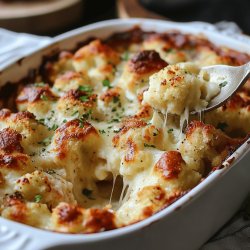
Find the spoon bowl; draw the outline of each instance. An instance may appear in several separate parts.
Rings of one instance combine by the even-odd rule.
[[[228,99],[232,97],[237,90],[244,84],[246,83],[250,76],[250,61],[246,64],[241,66],[235,66],[219,65],[204,67],[200,69],[210,76],[210,81],[217,82],[218,82],[221,89],[220,93],[217,95],[212,99],[210,101],[207,107],[203,110],[201,111],[206,112],[207,112],[219,107],[223,105]],[[192,111],[194,112],[190,112],[193,114],[197,113],[197,111]]]

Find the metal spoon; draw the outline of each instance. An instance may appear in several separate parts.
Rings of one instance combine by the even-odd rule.
[[[216,82],[220,82],[220,86],[221,90],[219,94],[212,99],[210,101],[208,105],[203,111],[206,112],[210,111],[222,105],[245,83],[250,77],[250,61],[246,64],[241,66],[235,66],[219,65],[204,67],[201,69],[204,71],[210,76],[210,80],[214,80]],[[193,114],[197,113],[196,111],[192,111],[194,112],[190,112]]]

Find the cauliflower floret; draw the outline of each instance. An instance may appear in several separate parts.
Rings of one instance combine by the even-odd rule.
[[[154,108],[161,111],[164,114],[168,113],[180,115],[184,113],[185,110],[201,110],[207,106],[209,100],[214,96],[219,93],[220,89],[217,84],[209,84],[209,82],[204,79],[205,77],[202,73],[200,76],[200,69],[192,63],[182,63],[175,65],[171,65],[167,67],[155,74],[150,77],[149,86],[149,90],[144,92],[144,103],[148,103]]]
[[[222,106],[212,111],[205,114],[205,122],[213,125],[217,128],[221,130],[234,137],[243,137],[250,132],[250,98],[247,90],[246,89],[237,93]]]
[[[5,199],[2,212],[1,214],[4,218],[8,219],[27,224],[28,225],[44,229],[49,229],[49,228],[51,213],[48,208],[46,204],[37,203],[33,202],[25,202],[21,194],[17,192],[15,193],[4,198]]]
[[[94,40],[89,44],[83,47],[76,52],[73,59],[73,63],[74,67],[77,72],[82,72],[88,75],[95,83],[100,84],[100,81],[107,79],[110,81],[113,79],[116,65],[120,62],[119,54],[110,47],[99,40]]]
[[[230,155],[240,144],[243,141],[238,139],[233,139],[227,136],[219,130],[217,130],[211,125],[205,125],[204,123],[197,121],[192,121],[187,128],[186,137],[180,145],[180,151],[185,161],[190,168],[196,170],[204,176],[214,168],[220,166],[224,159]]]
[[[148,82],[149,76],[163,68],[168,65],[164,60],[162,60],[157,52],[153,50],[144,50],[137,53],[131,58],[126,65],[120,80],[119,81],[118,86],[119,86],[124,89],[131,95],[131,94],[137,96],[142,89],[148,86]]]
[[[89,90],[93,88],[91,85],[91,81],[87,75],[80,72],[69,71],[65,73],[56,78],[55,82],[53,86],[57,90],[66,92],[70,90],[75,90],[79,88],[82,89]]]
[[[76,203],[72,191],[73,187],[71,183],[65,180],[56,174],[48,174],[42,171],[36,171],[30,174],[29,173],[23,176],[17,180],[15,185],[14,190],[18,192],[23,196],[25,200],[30,201],[35,201],[38,194],[41,198],[39,201],[40,202],[48,205],[48,207],[55,207],[59,202],[64,201],[72,204]]]

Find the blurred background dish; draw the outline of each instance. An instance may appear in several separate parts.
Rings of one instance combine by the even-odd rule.
[[[0,27],[20,32],[26,32],[40,34],[49,34],[55,32],[62,31],[68,27],[70,28],[81,20],[82,13],[83,7],[83,0],[0,0]]]
[[[155,17],[163,19],[166,18],[175,21],[187,22],[188,21],[201,21],[213,23],[219,22],[224,20],[229,21],[235,22],[244,32],[250,34],[250,17],[249,13],[250,5],[250,0],[118,0],[118,12],[120,17],[137,17],[139,13],[141,17],[155,18]]]
[[[0,0],[0,27],[10,29],[14,31],[25,32],[42,35],[48,35],[53,36],[90,23],[114,18],[141,17],[161,19],[167,19],[175,21],[203,21],[212,23],[216,23],[224,20],[234,22],[242,29],[244,33],[250,34],[250,16],[248,12],[250,8],[250,0],[107,0],[103,1],[97,0]]]

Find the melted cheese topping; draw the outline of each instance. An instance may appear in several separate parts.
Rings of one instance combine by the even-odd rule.
[[[221,165],[224,159],[244,141],[244,139],[234,139],[225,134],[222,129],[232,134],[236,126],[242,134],[249,132],[250,111],[249,94],[248,90],[244,90],[231,99],[225,106],[206,115],[205,120],[214,125],[208,125],[198,121],[199,117],[189,117],[189,110],[201,110],[220,90],[220,82],[213,81],[200,70],[199,66],[217,63],[241,64],[243,59],[249,60],[248,56],[229,50],[216,48],[205,39],[177,33],[167,33],[163,34],[147,33],[136,28],[124,33],[116,34],[104,41],[95,40],[73,52],[65,51],[61,53],[56,61],[48,61],[42,66],[46,74],[37,76],[34,82],[22,88],[16,99],[17,114],[3,108],[0,112],[0,211],[3,217],[40,228],[67,233],[91,233],[114,229],[144,219],[169,205],[195,186],[212,171]],[[187,123],[187,130],[183,132],[183,123]],[[245,122],[231,123],[238,118]],[[240,105],[234,98],[241,101]]]

